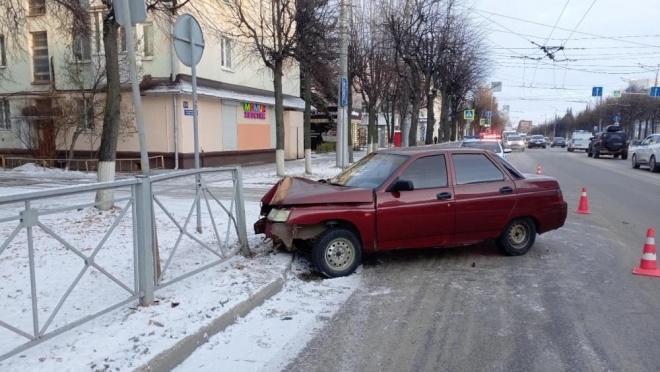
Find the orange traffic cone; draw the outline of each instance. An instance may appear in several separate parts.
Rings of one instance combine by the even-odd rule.
[[[658,268],[656,257],[656,251],[654,239],[654,232],[653,228],[648,228],[646,242],[643,248],[643,255],[639,267],[633,268],[633,273],[639,275],[644,275],[649,276],[660,277],[660,271]]]
[[[541,175],[542,173],[540,163],[537,167],[536,173],[537,175]]]
[[[584,188],[583,186],[581,196],[578,209],[577,208],[576,213],[581,214],[589,214],[591,213],[589,209],[587,195],[585,186]]]

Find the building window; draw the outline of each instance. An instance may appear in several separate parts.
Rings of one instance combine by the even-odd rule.
[[[102,22],[101,17],[104,15],[100,12],[94,12],[90,15],[93,17],[93,38],[95,53],[98,54],[102,54],[102,43],[101,45],[102,37]]]
[[[30,16],[43,15],[46,13],[46,1],[44,0],[29,0],[28,4],[29,6],[29,14]]]
[[[230,69],[232,68],[231,41],[231,40],[226,38],[222,38],[221,41],[221,66],[225,68]]]
[[[11,128],[11,123],[10,110],[9,101],[5,99],[6,100],[0,100],[0,130],[10,130]]]
[[[91,35],[87,34],[82,27],[75,27],[73,33],[73,52],[75,57],[77,61],[87,61],[91,60]]]
[[[83,99],[76,99],[77,103],[80,123],[82,125],[78,126],[84,130],[93,130],[95,126],[94,123],[94,112],[93,99],[89,98],[85,98]]]
[[[6,52],[5,39],[4,35],[0,35],[0,67],[6,67],[7,63],[6,58]]]
[[[36,83],[50,82],[50,75],[49,56],[47,36],[47,32],[31,32],[32,40],[32,48],[33,70],[33,81]]]
[[[143,24],[143,29],[144,57],[154,57],[154,33],[153,24],[149,23]]]

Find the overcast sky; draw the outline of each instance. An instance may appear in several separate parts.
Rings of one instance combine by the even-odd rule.
[[[501,81],[503,85],[502,92],[494,93],[501,105],[509,105],[511,122],[515,125],[521,120],[533,120],[534,124],[539,124],[556,114],[560,115],[571,106],[575,115],[589,104],[597,102],[591,95],[592,87],[603,86],[603,98],[612,95],[613,90],[627,87],[627,79],[655,78],[657,66],[660,62],[660,0],[465,0],[473,19],[488,31],[487,43],[489,48],[483,52],[493,57],[495,68],[490,77],[490,81]],[[539,45],[554,47],[564,46],[565,50],[554,53],[555,63],[531,41]],[[647,72],[640,63],[654,69]],[[539,61],[528,58],[545,57]]]

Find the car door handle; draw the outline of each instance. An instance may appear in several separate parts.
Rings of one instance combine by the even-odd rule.
[[[499,190],[501,194],[509,194],[513,192],[513,189],[510,187],[506,186],[499,189]]]
[[[447,200],[451,199],[452,195],[450,192],[441,192],[436,195],[438,200]]]

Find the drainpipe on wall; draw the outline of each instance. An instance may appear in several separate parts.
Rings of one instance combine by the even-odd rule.
[[[173,108],[174,138],[174,163],[175,161],[174,168],[175,170],[179,168],[179,164],[178,133],[178,127],[177,104],[177,94],[172,95]]]

